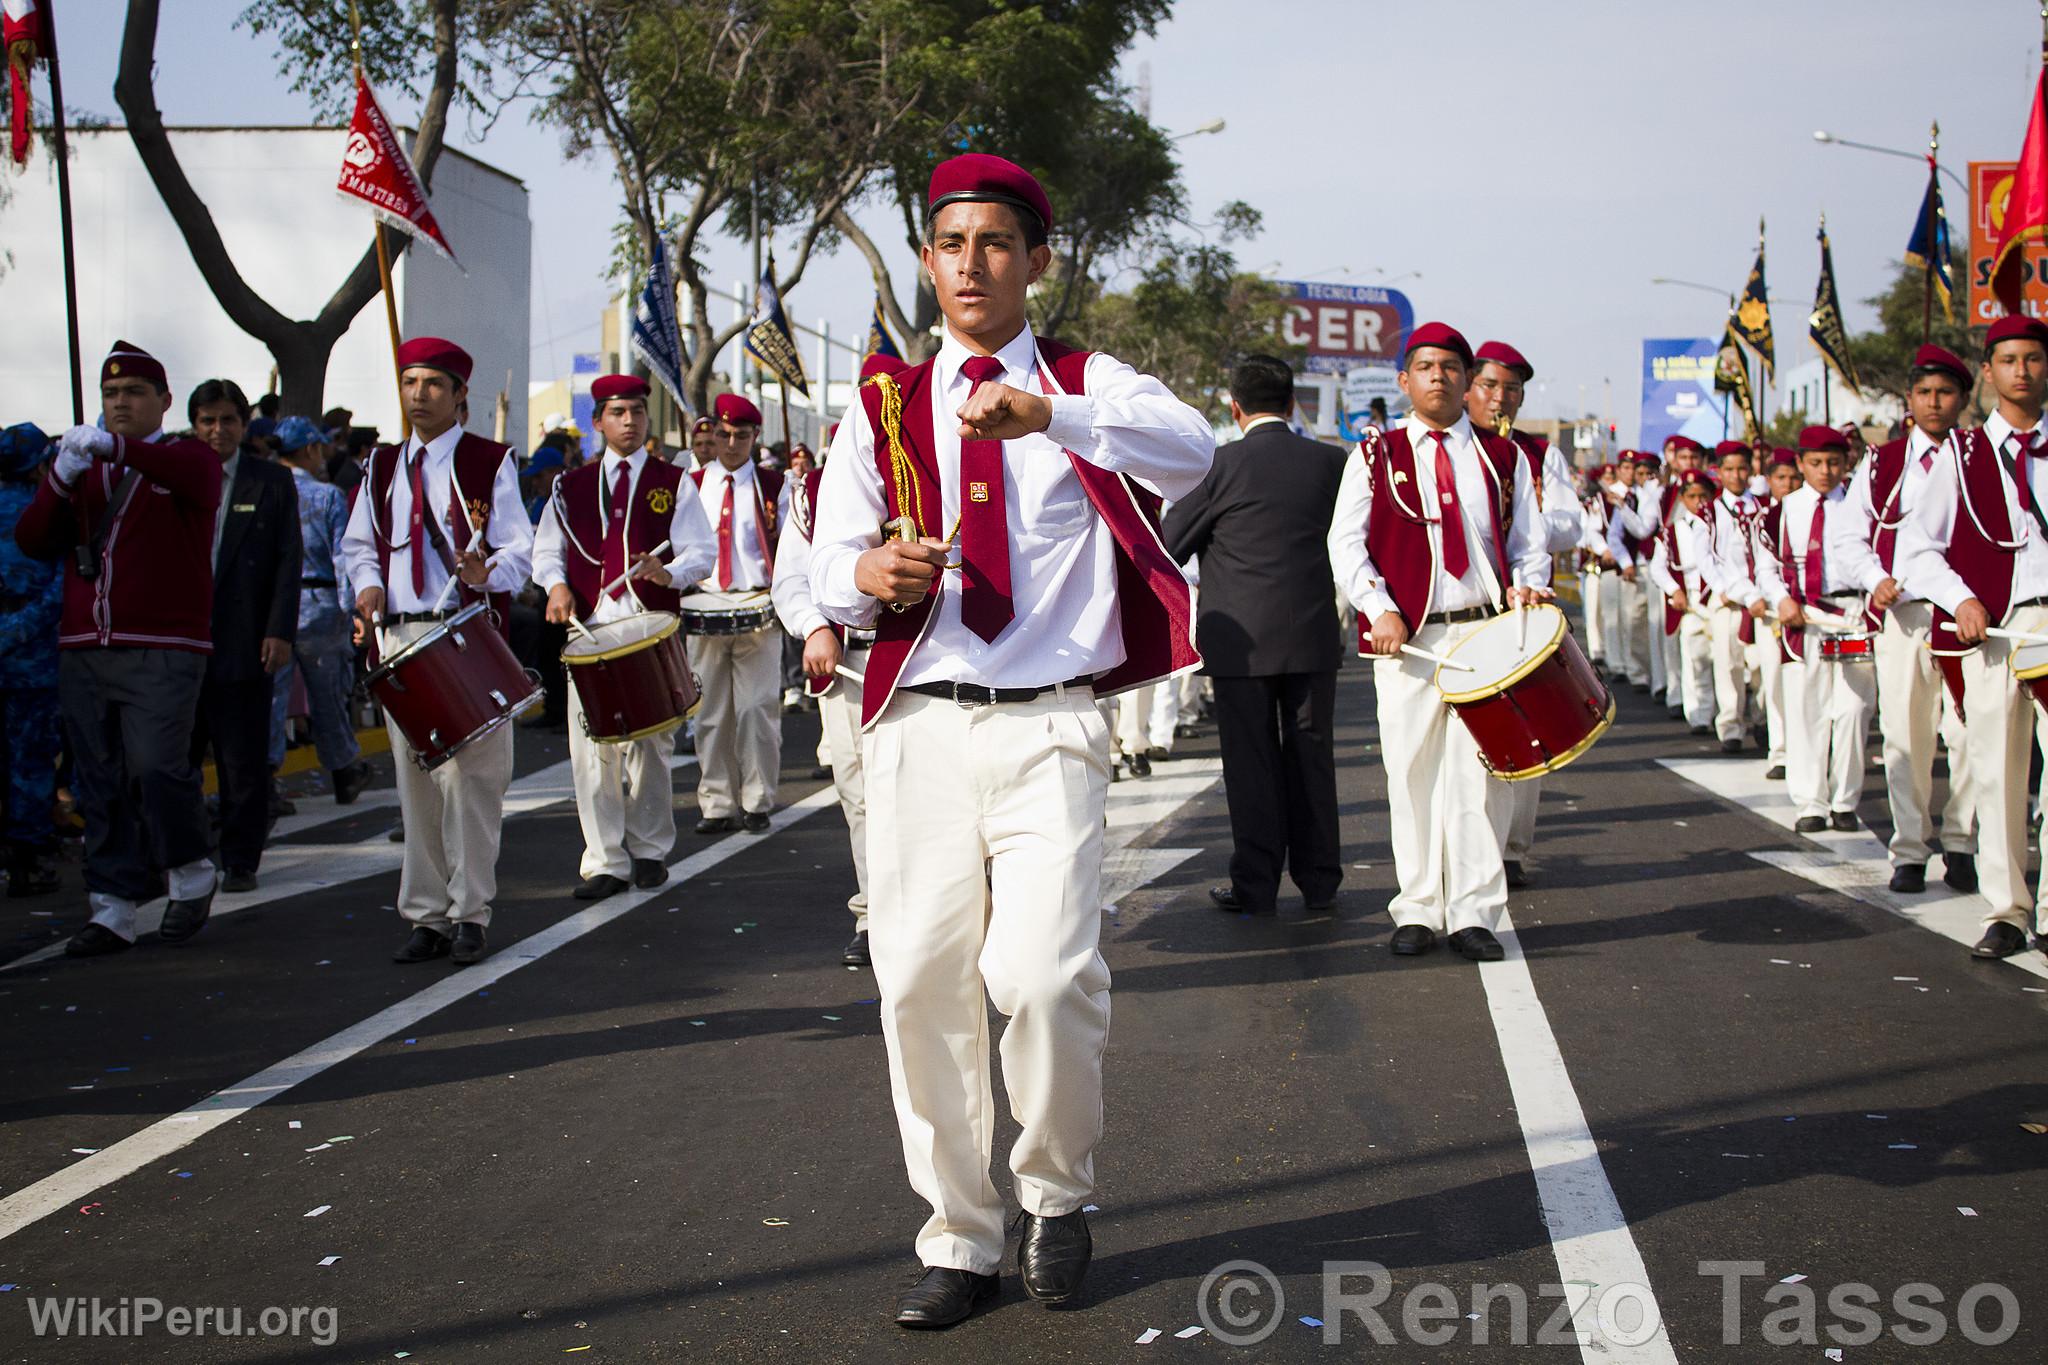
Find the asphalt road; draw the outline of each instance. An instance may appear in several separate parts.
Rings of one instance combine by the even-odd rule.
[[[1103,929],[1115,986],[1093,1268],[1081,1303],[1055,1312],[1030,1303],[1007,1274],[1000,1305],[947,1334],[904,1334],[888,1322],[924,1212],[903,1179],[870,973],[839,967],[852,871],[837,805],[808,776],[815,721],[789,720],[783,812],[767,836],[693,837],[687,765],[675,883],[587,910],[567,898],[579,842],[557,735],[519,735],[520,812],[509,817],[490,961],[399,967],[391,808],[308,802],[267,858],[265,891],[179,949],[156,942],[103,961],[26,960],[79,922],[79,896],[0,902],[0,1020],[0,1357],[29,1361],[967,1361],[1353,1358],[1387,1333],[1377,1359],[1478,1359],[1527,1343],[1554,1360],[2048,1358],[2048,1305],[2035,1274],[2048,1172],[2048,1041],[2044,963],[1977,965],[1944,933],[1893,912],[1857,878],[1873,835],[1795,837],[1761,800],[1712,786],[1761,764],[1725,759],[1632,693],[1612,733],[1546,790],[1533,888],[1513,895],[1509,962],[1388,956],[1391,859],[1367,668],[1352,664],[1340,678],[1339,762],[1347,876],[1335,916],[1224,917],[1202,893],[1227,874],[1227,818],[1210,736],[1190,741],[1150,779],[1112,788],[1115,906]],[[241,1311],[244,1337],[177,1335],[161,1320],[127,1335],[58,1335],[38,1314],[122,1300]],[[1646,1304],[1664,1328],[1629,1346]],[[1706,761],[1701,786],[1663,762]],[[1876,774],[1863,811],[1884,832]]]

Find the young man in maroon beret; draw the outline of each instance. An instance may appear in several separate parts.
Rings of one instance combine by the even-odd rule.
[[[1753,600],[1754,558],[1752,531],[1763,510],[1749,492],[1752,475],[1750,448],[1741,441],[1721,441],[1713,450],[1712,472],[1719,486],[1703,515],[1711,528],[1717,585],[1707,622],[1714,705],[1713,729],[1724,754],[1740,754],[1748,728],[1749,690],[1753,672],[1747,651],[1755,636],[1755,621],[1747,606]]]
[[[1656,476],[1661,462],[1655,453],[1635,450],[1626,460],[1625,493],[1610,523],[1609,550],[1617,564],[1621,588],[1621,627],[1626,675],[1637,694],[1659,692],[1663,689],[1662,636],[1662,604],[1648,578],[1647,567],[1661,526],[1662,487]]]
[[[1990,327],[1982,374],[1997,397],[1997,407],[1981,428],[1953,430],[1947,458],[1936,457],[1918,506],[1899,533],[1900,587],[1934,602],[1933,642],[1959,650],[1965,745],[1979,825],[1978,879],[1986,907],[1983,935],[1971,951],[1979,959],[2003,958],[2027,949],[2029,929],[2041,943],[2040,899],[2027,886],[2030,742],[2048,747],[2048,720],[2028,689],[2014,684],[2009,663],[2021,643],[1986,634],[1991,626],[2024,633],[2048,633],[2048,443],[2042,428],[2043,401],[2048,395],[2048,327],[2033,318],[2007,316]]]
[[[221,462],[202,440],[167,440],[162,426],[172,398],[162,363],[134,344],[118,340],[103,362],[100,380],[103,427],[70,428],[15,528],[16,543],[32,558],[64,561],[64,598],[58,643],[60,711],[74,766],[73,790],[85,822],[85,881],[92,918],[65,946],[72,957],[123,951],[137,939],[137,907],[157,894],[157,872],[164,869],[169,897],[159,932],[163,942],[185,942],[206,923],[218,883],[200,775],[190,751],[196,711],[212,645],[213,549],[222,484]]]
[[[1648,572],[1665,602],[1665,630],[1680,640],[1680,667],[1674,686],[1681,698],[1685,719],[1695,736],[1711,735],[1716,707],[1709,621],[1721,587],[1720,568],[1714,552],[1714,529],[1710,518],[1717,482],[1698,468],[1680,472],[1673,482],[1678,495],[1671,515],[1657,539]]]
[[[1190,588],[1162,544],[1147,504],[1186,496],[1209,470],[1215,442],[1208,422],[1158,383],[1107,355],[1084,353],[1032,335],[1025,293],[1049,265],[1050,202],[1030,174],[1002,158],[973,154],[941,163],[929,184],[922,262],[945,318],[944,339],[934,359],[864,385],[825,462],[810,580],[822,613],[848,627],[875,629],[863,692],[870,942],[904,1153],[913,1187],[933,1208],[916,1244],[926,1274],[898,1303],[903,1327],[946,1327],[994,1297],[1004,1246],[1004,1205],[988,1175],[994,1131],[986,1003],[1010,1017],[1000,1046],[1006,1093],[1022,1130],[1009,1158],[1025,1217],[1017,1258],[1026,1293],[1053,1304],[1077,1294],[1092,1248],[1085,1215],[1103,1123],[1101,1064],[1110,1015],[1109,976],[1099,950],[1103,826],[1110,738],[1096,699],[1190,670],[1198,663]]]

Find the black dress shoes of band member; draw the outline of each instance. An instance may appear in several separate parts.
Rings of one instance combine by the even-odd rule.
[[[871,965],[868,935],[866,930],[857,931],[843,950],[841,960],[843,965],[851,967],[866,966]]]
[[[584,901],[598,901],[609,897],[627,888],[628,884],[625,880],[607,873],[600,873],[581,882],[572,892],[573,898]]]
[[[1839,832],[1853,832],[1860,828],[1860,822],[1856,814],[1850,811],[1838,811],[1831,813],[1829,819],[1830,828]]]
[[[1152,772],[1151,760],[1146,752],[1139,752],[1127,755],[1127,761],[1132,775],[1136,777],[1149,777]]]
[[[1943,880],[1951,889],[1967,894],[1973,894],[1978,890],[1979,884],[1974,855],[1963,853],[1944,853],[1945,868]]]
[[[999,1284],[998,1277],[945,1267],[929,1267],[899,1301],[895,1317],[896,1325],[913,1329],[933,1329],[950,1327],[968,1318],[976,1307],[996,1298]]]
[[[634,858],[632,862],[632,882],[635,887],[641,889],[652,889],[664,885],[669,876],[666,864],[659,859],[647,858]]]
[[[1740,738],[1723,739],[1720,746],[1723,753],[1730,755],[1740,755],[1744,750],[1744,744]]]
[[[1822,832],[1828,829],[1828,821],[1826,817],[1818,816],[1804,816],[1796,819],[1794,827],[1795,831],[1802,834]]]
[[[1079,1290],[1092,1254],[1092,1241],[1084,1212],[1079,1209],[1057,1217],[1022,1214],[1023,1230],[1018,1252],[1018,1266],[1025,1290],[1034,1300],[1052,1305],[1066,1302]]]
[[[367,762],[360,760],[350,766],[332,771],[331,778],[334,788],[334,799],[336,804],[345,806],[353,803],[367,784],[371,775],[371,769]]]
[[[1270,916],[1276,913],[1273,904],[1256,905],[1241,896],[1234,886],[1225,885],[1209,888],[1209,897],[1216,908],[1227,913]]]
[[[1518,860],[1504,860],[1504,869],[1506,884],[1510,889],[1522,889],[1530,886],[1530,880],[1522,863]]]
[[[1781,764],[1768,767],[1764,775],[1767,780],[1784,780],[1786,776],[1785,766]]]
[[[1452,933],[1449,937],[1448,942],[1453,951],[1474,962],[1493,962],[1503,960],[1504,949],[1492,932],[1482,927],[1472,927]]]
[[[123,938],[98,923],[88,923],[66,943],[65,954],[70,957],[87,957],[105,955],[125,950],[133,946],[131,941]]]
[[[483,925],[471,921],[456,924],[450,952],[451,961],[458,965],[470,965],[483,959],[487,954],[487,935]]]
[[[2018,926],[2000,920],[1989,925],[1981,938],[1970,950],[1971,957],[1984,960],[1995,960],[2010,957],[2027,947],[2027,935]]]
[[[449,936],[422,925],[414,927],[407,941],[393,956],[393,961],[400,963],[415,963],[428,961],[447,955],[452,947],[452,942]]]
[[[167,903],[159,931],[160,937],[165,943],[181,943],[195,936],[208,920],[216,891],[210,889],[204,897],[188,900],[172,900]]]
[[[1426,953],[1435,946],[1436,933],[1427,926],[1411,924],[1397,927],[1392,937],[1390,948],[1393,955],[1414,956]]]
[[[740,818],[741,829],[751,833],[766,833],[770,828],[770,815],[766,812],[744,812]]]
[[[224,873],[219,889],[229,893],[246,893],[258,889],[258,877],[254,870],[229,870]]]
[[[1889,882],[1889,888],[1893,893],[1908,894],[1919,894],[1926,890],[1925,864],[1902,864],[1894,869]]]
[[[694,828],[697,835],[722,834],[732,832],[737,826],[737,822],[730,816],[715,817],[705,816],[698,820]]]

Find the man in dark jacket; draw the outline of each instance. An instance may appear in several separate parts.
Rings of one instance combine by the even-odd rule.
[[[23,423],[0,431],[0,556],[0,754],[4,754],[4,820],[0,820],[0,838],[5,840],[9,897],[25,897],[55,892],[60,881],[49,861],[56,849],[53,808],[59,750],[58,627],[63,601],[62,566],[28,557],[13,541],[13,529],[35,492],[56,444],[33,424]]]
[[[289,472],[244,443],[250,405],[232,380],[204,381],[188,399],[188,415],[196,435],[211,446],[222,462],[223,484],[213,535],[214,586],[212,648],[191,742],[196,763],[210,745],[215,761],[220,810],[219,846],[225,892],[252,891],[269,824],[270,772],[268,755],[273,675],[291,661],[296,631],[303,552],[296,490]]]
[[[1285,361],[1253,354],[1236,365],[1231,378],[1232,412],[1244,438],[1218,449],[1209,477],[1166,516],[1164,538],[1174,560],[1199,556],[1201,581],[1197,634],[1207,673],[1212,677],[1233,842],[1230,884],[1210,890],[1211,901],[1224,911],[1272,914],[1284,864],[1312,913],[1331,910],[1342,878],[1333,753],[1334,687],[1342,651],[1326,542],[1345,457],[1340,450],[1293,434],[1286,423],[1293,406],[1293,377]]]

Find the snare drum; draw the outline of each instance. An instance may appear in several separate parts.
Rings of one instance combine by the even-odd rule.
[[[544,699],[538,674],[522,667],[487,615],[484,602],[466,607],[387,657],[367,679],[368,689],[408,741],[416,765],[429,772],[456,755],[463,747],[493,732]]]
[[[1525,627],[1518,627],[1513,611],[1491,620],[1450,648],[1448,657],[1473,669],[1468,672],[1439,665],[1434,680],[1444,700],[1472,734],[1487,771],[1505,781],[1523,780],[1561,769],[1587,750],[1607,729],[1615,716],[1615,702],[1571,634],[1565,613],[1551,604],[1527,608]]]
[[[1818,635],[1817,653],[1820,661],[1839,663],[1868,663],[1874,660],[1874,635],[1816,631],[1809,633],[1809,640]]]
[[[666,613],[644,612],[588,628],[589,636],[573,633],[560,658],[578,697],[584,734],[599,742],[624,743],[672,731],[697,709],[699,686],[690,671],[678,617]]]
[[[2015,678],[2033,697],[2037,703],[2048,709],[2048,644],[2034,642],[2016,643],[2009,654],[2009,666]],[[1956,701],[1960,708],[1960,696]]]
[[[726,591],[706,589],[690,593],[680,599],[681,627],[686,634],[704,636],[724,636],[753,634],[773,627],[776,623],[775,611],[767,589]]]

